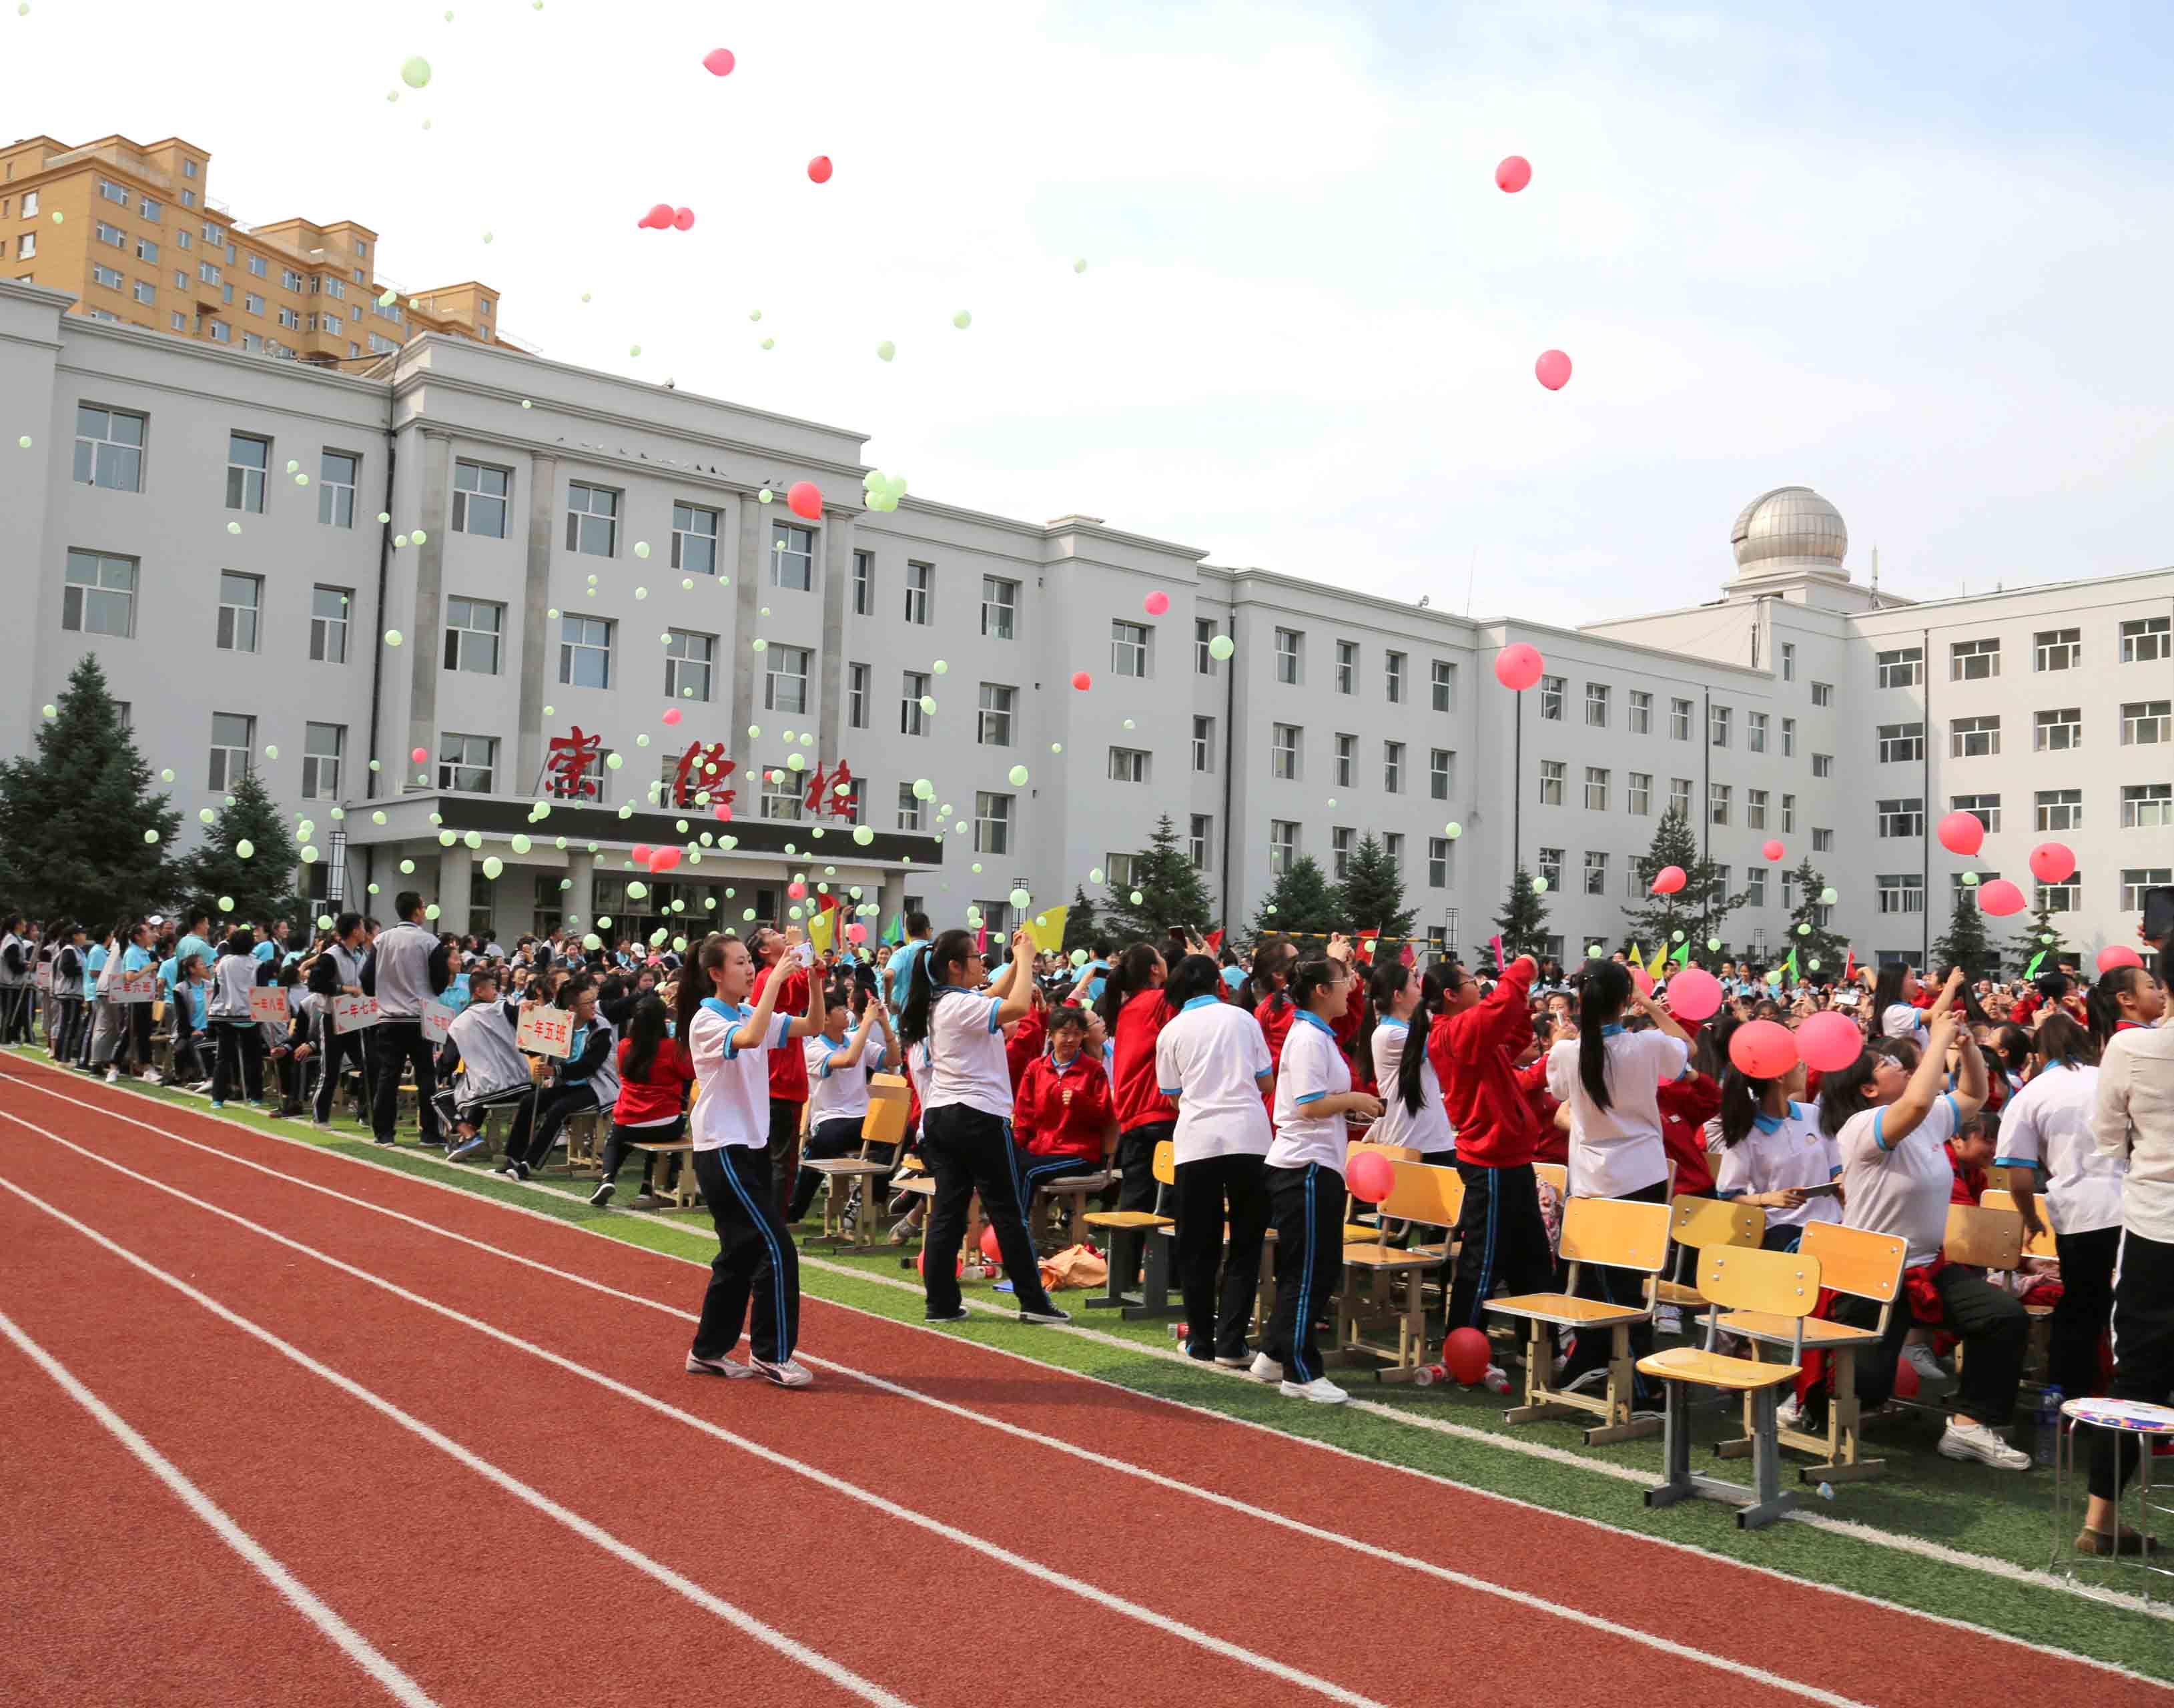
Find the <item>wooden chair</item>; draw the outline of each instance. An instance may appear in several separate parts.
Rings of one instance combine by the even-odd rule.
[[[879,1145],[890,1154],[904,1137],[909,1104],[907,1083],[899,1075],[871,1076],[868,1110],[863,1121],[863,1142],[857,1156],[803,1161],[802,1165],[822,1176],[822,1219],[819,1231],[803,1244],[825,1240],[835,1250],[865,1251],[874,1248],[874,1198],[879,1182],[888,1180],[893,1170],[890,1160],[873,1160],[870,1151]],[[844,1214],[856,1182],[861,1185],[864,1206],[849,1235]]]
[[[1152,1159],[1153,1176],[1156,1182],[1155,1211],[1092,1212],[1081,1218],[1085,1225],[1108,1236],[1108,1277],[1105,1295],[1084,1301],[1089,1309],[1118,1309],[1128,1321],[1172,1315],[1176,1310],[1168,1299],[1171,1240],[1149,1236],[1176,1227],[1174,1219],[1164,1213],[1175,1185],[1175,1146],[1169,1139],[1157,1143]],[[1134,1236],[1144,1244],[1139,1294],[1126,1290],[1133,1264],[1119,1257],[1122,1236]]]
[[[1763,1209],[1724,1199],[1677,1195],[1671,1203],[1670,1236],[1674,1244],[1674,1273],[1681,1278],[1684,1252],[1701,1253],[1712,1246],[1758,1247],[1763,1238],[1766,1218]],[[1697,1311],[1706,1311],[1710,1304],[1694,1285],[1674,1278],[1656,1282],[1653,1293],[1658,1304]]]
[[[1378,1241],[1382,1237],[1385,1213],[1376,1206],[1366,1206],[1349,1192],[1347,1184],[1343,1239],[1347,1243]],[[1420,1162],[1423,1154],[1414,1149],[1399,1146],[1369,1144],[1363,1140],[1355,1141],[1347,1149],[1346,1170],[1347,1183],[1350,1162],[1362,1154],[1377,1154],[1394,1164]],[[1360,1219],[1361,1215],[1372,1214],[1372,1222]]]
[[[1987,1194],[1996,1191],[2011,1197],[2015,1176],[2024,1170],[2014,1165],[1988,1165],[1982,1171],[1986,1180]],[[2014,1208],[2012,1201],[2006,1208]]]
[[[2041,1234],[2023,1235],[2016,1262],[2003,1263],[1982,1257],[1963,1257],[1950,1251],[1950,1261],[1973,1262],[1987,1267],[2016,1267],[2023,1257],[2058,1258],[2055,1239],[2044,1210],[2042,1194],[2040,1199],[2042,1223],[2048,1224]],[[1982,1194],[1978,1210],[2014,1214],[2019,1234],[2022,1227],[2020,1208],[2011,1190],[1989,1188]],[[1949,1224],[1951,1239],[1956,1228],[1952,1214]],[[1998,1250],[2004,1251],[2004,1232]]]
[[[1066,1245],[1079,1243],[1084,1224],[1086,1199],[1107,1189],[1117,1178],[1113,1163],[1118,1135],[1113,1124],[1106,1138],[1101,1168],[1093,1170],[1083,1163],[1081,1173],[1061,1176],[1041,1182],[1037,1190],[1052,1201],[1063,1205],[1066,1219]],[[1030,1240],[1034,1230],[1029,1228]]]
[[[1827,1355],[1832,1376],[1826,1433],[1822,1436],[1791,1428],[1778,1430],[1781,1445],[1818,1456],[1815,1463],[1799,1467],[1800,1480],[1830,1483],[1866,1479],[1884,1474],[1885,1461],[1863,1458],[1854,1361],[1860,1349],[1878,1348],[1900,1296],[1906,1243],[1901,1237],[1816,1221],[1806,1225],[1798,1251],[1818,1261],[1825,1289],[1875,1301],[1880,1307],[1878,1321],[1868,1329],[1819,1317],[1800,1323],[1786,1316],[1740,1311],[1720,1318],[1721,1331],[1743,1336],[1752,1343],[1755,1359],[1760,1344],[1808,1348]],[[1745,1437],[1718,1444],[1715,1451],[1725,1458],[1754,1452],[1753,1419],[1747,1414]]]
[[[1571,1197],[1565,1201],[1560,1254],[1570,1267],[1564,1293],[1526,1295],[1484,1301],[1487,1311],[1526,1320],[1528,1332],[1525,1375],[1525,1403],[1505,1413],[1506,1421],[1518,1423],[1584,1413],[1599,1416],[1603,1422],[1583,1435],[1587,1446],[1638,1438],[1658,1431],[1660,1419],[1632,1417],[1633,1371],[1629,1343],[1630,1324],[1652,1320],[1650,1280],[1643,1305],[1615,1305],[1576,1296],[1579,1269],[1585,1263],[1636,1270],[1654,1278],[1666,1264],[1670,1208],[1667,1203]],[[1553,1388],[1549,1326],[1564,1324],[1587,1333],[1606,1328],[1612,1338],[1605,1391],[1602,1397]]]
[[[1344,1277],[1338,1300],[1336,1349],[1341,1353],[1363,1353],[1389,1360],[1389,1367],[1376,1372],[1379,1381],[1409,1381],[1427,1364],[1424,1276],[1446,1261],[1443,1249],[1401,1248],[1378,1241],[1346,1243],[1343,1248]],[[1464,1185],[1456,1170],[1413,1160],[1394,1160],[1391,1190],[1376,1208],[1381,1219],[1452,1230],[1461,1212]],[[1368,1331],[1393,1321],[1397,1329],[1394,1344],[1366,1339]],[[1403,1300],[1400,1309],[1393,1302],[1392,1289],[1399,1278],[1403,1284]]]
[[[1733,1504],[1739,1528],[1758,1528],[1793,1508],[1796,1495],[1780,1488],[1777,1412],[1777,1390],[1795,1378],[1802,1365],[1804,1322],[1817,1306],[1822,1268],[1817,1257],[1720,1245],[1702,1251],[1698,1272],[1699,1291],[1717,1307],[1708,1317],[1706,1346],[1674,1346],[1639,1359],[1637,1370],[1665,1383],[1664,1480],[1645,1493],[1647,1506],[1666,1506],[1689,1498],[1709,1498]],[[1690,1468],[1690,1390],[1694,1386],[1744,1394],[1753,1409],[1752,1444],[1754,1480],[1751,1488],[1694,1473]],[[1793,1361],[1787,1365],[1724,1356],[1713,1349],[1723,1309],[1794,1324]]]
[[[608,1134],[608,1116],[604,1111],[592,1109],[578,1111],[569,1117],[563,1125],[565,1149],[565,1165],[570,1173],[600,1169],[599,1131]]]
[[[678,1208],[693,1208],[701,1201],[691,1163],[693,1142],[684,1139],[672,1143],[630,1143],[629,1149],[644,1154],[654,1197]],[[667,1160],[677,1157],[680,1164],[668,1188],[657,1183],[657,1175]]]
[[[1568,1195],[1568,1170],[1566,1165],[1537,1162],[1533,1165],[1537,1180],[1553,1187],[1559,1197],[1567,1198]]]

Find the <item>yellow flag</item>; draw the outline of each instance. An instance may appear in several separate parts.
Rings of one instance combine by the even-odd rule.
[[[1026,927],[1038,951],[1054,952],[1061,949],[1068,913],[1068,904],[1044,908],[1030,918]]]
[[[1649,960],[1647,969],[1650,976],[1658,980],[1665,976],[1667,968],[1668,953],[1668,944],[1664,940],[1654,951]]]
[[[819,953],[829,953],[833,945],[836,910],[819,907],[812,911],[807,922],[807,935],[808,943]]]

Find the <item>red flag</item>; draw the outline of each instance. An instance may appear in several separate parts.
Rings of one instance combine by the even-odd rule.
[[[1506,970],[1501,938],[1499,934],[1491,938],[1491,946],[1496,960],[1498,975]]]
[[[1408,941],[1402,948],[1400,953],[1401,964],[1409,968],[1415,965],[1416,960],[1414,947]]]
[[[1219,928],[1206,935],[1203,940],[1210,954],[1219,954],[1222,947],[1225,933],[1223,929]]]
[[[1842,976],[1845,982],[1853,976],[1854,965],[1853,947],[1847,951],[1845,970]]]
[[[976,954],[986,955],[988,935],[986,925],[985,925],[976,929]]]

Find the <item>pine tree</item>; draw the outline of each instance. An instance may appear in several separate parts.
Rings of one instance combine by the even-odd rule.
[[[1213,897],[1177,837],[1171,815],[1165,813],[1150,835],[1150,846],[1134,856],[1130,886],[1111,886],[1117,898],[1107,907],[1110,927],[1122,938],[1162,942],[1172,925],[1198,933],[1210,930],[1215,910]]]
[[[1371,830],[1365,835],[1349,861],[1338,895],[1343,914],[1355,932],[1379,931],[1386,938],[1398,939],[1409,937],[1417,911],[1404,905],[1403,882],[1397,863]]]
[[[75,668],[51,718],[41,721],[35,732],[36,753],[0,764],[0,895],[35,918],[75,920],[100,932],[120,918],[153,911],[171,902],[180,882],[172,851],[181,823],[165,791],[158,791],[110,694],[97,658],[87,656]]]
[[[1093,900],[1086,895],[1083,887],[1075,885],[1075,894],[1068,912],[1062,944],[1063,950],[1068,955],[1076,949],[1090,951],[1101,928]]]
[[[1648,948],[1666,944],[1672,953],[1679,942],[1692,944],[1694,954],[1703,949],[1706,941],[1720,937],[1727,916],[1743,905],[1745,894],[1726,895],[1718,864],[1701,856],[1693,828],[1679,812],[1672,808],[1662,818],[1648,851],[1634,862],[1643,895],[1639,904],[1624,908],[1631,942]],[[1679,867],[1686,875],[1684,887],[1669,896],[1651,893],[1653,877],[1669,866]]]
[[[293,888],[300,851],[279,810],[252,769],[230,791],[231,805],[224,808],[208,830],[205,841],[187,862],[187,890],[190,905],[219,918],[268,925],[276,919],[297,917],[302,905]],[[246,857],[239,851],[245,842],[251,851]]]
[[[2055,921],[2054,912],[2047,904],[2047,886],[2039,885],[2035,889],[2038,899],[2021,940],[2010,952],[2019,973],[2029,967],[2042,950],[2044,959],[2037,964],[2041,974],[2056,968],[2063,956],[2080,961],[2079,953],[2068,944]]]
[[[1503,964],[1523,954],[1540,956],[1547,911],[1543,892],[1535,891],[1532,876],[1520,862],[1517,866],[1505,901],[1505,911],[1493,921],[1501,938]],[[1491,971],[1494,954],[1492,944],[1475,945],[1476,958],[1483,967]]]
[[[1252,934],[1329,932],[1342,929],[1344,921],[1338,899],[1318,864],[1309,856],[1301,855],[1278,878],[1253,920]]]
[[[1950,966],[1961,966],[1970,979],[1995,976],[1999,971],[2004,958],[2003,946],[1993,941],[1987,928],[1986,917],[1978,904],[1977,887],[1957,885],[1949,930],[1932,944],[1932,966],[1927,969],[1928,975],[1937,976]]]
[[[1782,958],[1793,950],[1798,954],[1799,972],[1810,982],[1837,982],[1849,959],[1847,941],[1830,932],[1820,920],[1825,905],[1820,901],[1826,888],[1824,875],[1814,868],[1806,856],[1791,875],[1800,899],[1791,913],[1789,932]]]

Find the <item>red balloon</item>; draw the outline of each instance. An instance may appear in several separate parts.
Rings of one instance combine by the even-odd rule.
[[[1673,974],[1668,981],[1667,1006],[1671,1014],[1680,1020],[1703,1021],[1718,1011],[1724,995],[1719,980],[1702,969],[1687,965]]]
[[[1641,995],[1650,997],[1654,987],[1654,981],[1652,975],[1642,966],[1633,962],[1629,968],[1635,986]]]
[[[1532,177],[1532,168],[1526,158],[1512,154],[1502,159],[1495,168],[1495,179],[1499,189],[1507,193],[1517,193],[1528,186]]]
[[[735,57],[730,50],[720,47],[713,50],[704,57],[702,65],[713,75],[722,77],[727,75],[733,70],[736,63]]]
[[[812,182],[821,184],[829,181],[833,174],[833,165],[828,155],[819,155],[809,160],[807,168],[807,176]]]
[[[814,482],[801,481],[792,484],[787,495],[788,507],[795,514],[807,520],[819,520],[822,513],[823,501],[819,489]]]
[[[1501,649],[1495,662],[1495,673],[1500,683],[1514,691],[1522,691],[1537,683],[1544,671],[1544,661],[1538,649],[1526,643],[1513,643]]]
[[[787,893],[789,898],[796,900],[803,898],[808,892],[804,882],[794,882],[788,885]]]
[[[1559,391],[1567,383],[1571,373],[1571,362],[1566,354],[1558,349],[1548,349],[1539,357],[1535,365],[1535,373],[1539,383],[1550,391]]]
[[[1671,865],[1664,868],[1654,876],[1651,886],[1652,893],[1666,895],[1676,894],[1685,888],[1687,878],[1684,869],[1677,866]]]
[[[659,873],[675,868],[682,858],[682,850],[676,846],[668,847],[657,847],[652,850],[647,862],[648,868],[652,873]]]
[[[1147,614],[1159,616],[1167,612],[1170,606],[1170,599],[1165,592],[1156,591],[1149,593],[1144,601],[1144,607]]]
[[[1076,690],[1085,691],[1091,687],[1091,676],[1089,672],[1082,670],[1073,673],[1071,678],[1071,684]]]
[[[1849,1016],[1839,1011],[1827,1010],[1808,1016],[1798,1030],[1798,1045],[1806,1065],[1822,1073],[1839,1072],[1853,1063],[1863,1049],[1863,1040],[1856,1024]]]
[[[1796,1036],[1782,1025],[1770,1020],[1754,1020],[1739,1027],[1731,1035],[1728,1051],[1732,1062],[1748,1077],[1762,1079],[1777,1078],[1786,1073],[1799,1060]]]
[[[924,1262],[926,1255],[924,1251],[917,1255],[915,1263],[917,1272],[925,1276]],[[958,1273],[963,1276],[964,1259],[962,1256],[955,1260]]]
[[[1467,1325],[1451,1332],[1446,1339],[1442,1361],[1448,1371],[1461,1384],[1470,1387],[1483,1379],[1490,1359],[1489,1342],[1484,1331]]]
[[[1939,843],[1947,851],[1966,857],[1977,854],[1982,846],[1986,834],[1983,822],[1973,813],[1958,811],[1944,815],[1939,823],[1936,833]]]
[[[422,765],[427,762],[428,752],[425,748],[418,747],[412,750],[411,759],[414,764]]]
[[[2026,905],[2025,897],[2019,886],[2008,879],[1999,878],[1980,884],[1977,893],[1981,912],[1995,916],[2007,916],[2021,911]]]
[[[1917,1397],[1921,1387],[1921,1377],[1916,1367],[1906,1359],[1897,1361],[1892,1392],[1897,1397],[1906,1399]]]
[[[2143,965],[2141,956],[2137,950],[2124,945],[2112,945],[2101,951],[2096,961],[2097,970],[2101,975],[2123,966],[2139,966]]]
[[[2034,876],[2042,883],[2054,884],[2063,883],[2074,873],[2077,863],[2074,851],[2063,844],[2048,842],[2039,846],[2030,854],[2028,864]]]
[[[652,850],[650,844],[635,844],[631,851],[631,857],[637,864],[646,864]]]
[[[985,1257],[992,1262],[1002,1262],[1001,1248],[997,1232],[992,1224],[984,1224],[979,1243],[981,1251]]]
[[[691,209],[683,207],[675,210],[671,222],[674,229],[683,231],[689,230],[695,224],[695,216]]]
[[[671,224],[676,212],[671,203],[659,203],[652,206],[639,224],[651,229],[663,229]]]
[[[1347,1164],[1347,1183],[1353,1197],[1367,1203],[1378,1203],[1387,1196],[1393,1184],[1394,1172],[1390,1160],[1377,1149],[1355,1148]]]
[[[1785,857],[1785,845],[1778,839],[1766,840],[1762,848],[1763,857],[1769,862],[1779,862]]]
[[[846,928],[847,939],[857,945],[866,942],[868,935],[868,927],[863,924],[857,922],[849,925]]]
[[[720,821],[729,821],[733,815],[733,809],[729,803],[720,802],[713,807],[713,816]]]
[[[666,710],[662,715],[662,722],[668,726],[676,726],[682,722],[683,713],[680,708],[672,707]]]

